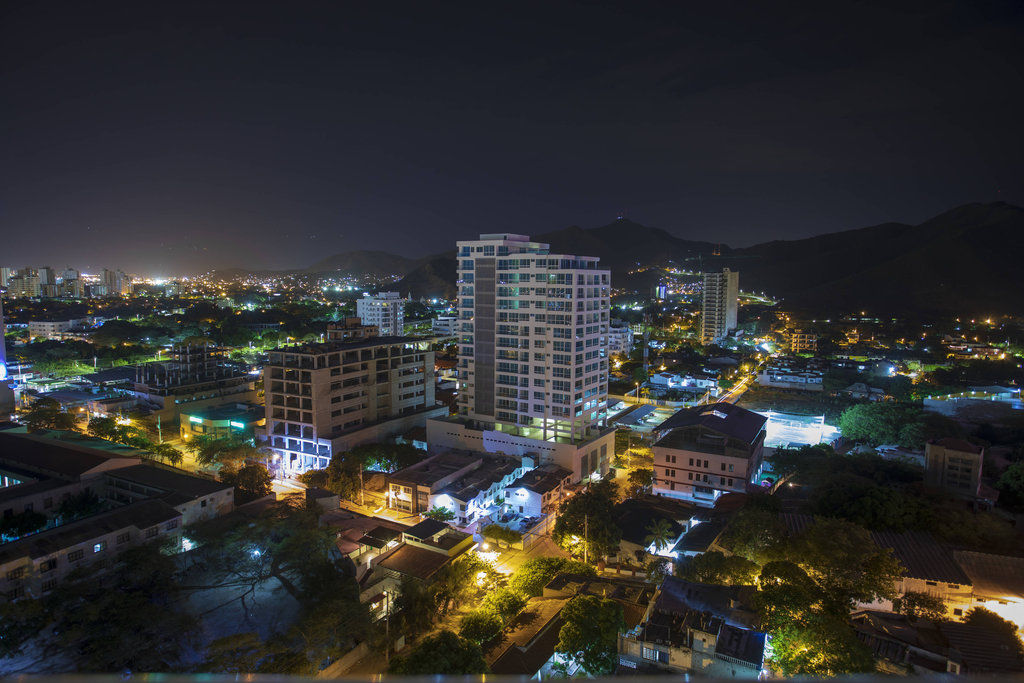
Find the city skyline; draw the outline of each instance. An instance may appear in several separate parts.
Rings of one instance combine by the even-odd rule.
[[[4,90],[18,94],[3,111],[5,252],[14,266],[46,260],[88,269],[110,265],[153,275],[228,267],[303,268],[325,253],[372,248],[419,256],[484,229],[539,234],[573,225],[601,226],[621,214],[680,236],[739,246],[894,221],[917,222],[957,204],[1003,200],[1020,205],[1022,75],[1016,37],[1024,20],[1019,4],[996,2],[973,6],[924,4],[898,8],[849,4],[756,11],[736,6],[555,7],[491,17],[477,9],[408,7],[394,15],[370,8],[300,5],[283,17],[269,5],[249,4],[246,12],[182,3],[169,12],[141,6],[4,7]]]

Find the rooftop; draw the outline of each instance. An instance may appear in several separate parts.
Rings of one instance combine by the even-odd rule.
[[[767,418],[754,412],[730,403],[717,403],[693,408],[683,408],[658,426],[658,432],[670,431],[657,444],[671,446],[671,442],[663,444],[662,442],[672,438],[671,430],[698,425],[713,431],[750,444],[754,443],[760,434],[764,431]]]
[[[572,474],[571,470],[552,464],[548,464],[528,471],[511,484],[511,488],[523,488],[542,495],[557,488],[564,480]]]
[[[435,455],[389,475],[390,480],[404,484],[423,486],[431,486],[442,479],[452,475],[483,457],[478,454],[461,453],[453,451]]]
[[[233,489],[232,485],[198,476],[173,468],[146,463],[117,469],[106,474],[111,478],[122,480],[165,491],[165,495],[159,497],[169,504],[177,505],[220,492]]]
[[[0,565],[26,556],[32,559],[39,559],[75,545],[127,528],[133,527],[142,530],[158,524],[180,518],[181,514],[164,501],[149,499],[125,506],[43,531],[0,546]]]
[[[115,458],[125,466],[139,461],[131,457],[120,457],[122,453],[109,453],[95,447],[87,440],[66,441],[49,433],[35,434],[16,433],[9,430],[0,432],[0,462],[22,467],[29,472],[40,472],[70,479],[78,479],[83,475],[106,464]],[[126,452],[134,454],[134,450],[121,447]]]
[[[428,580],[443,566],[449,561],[449,557],[441,553],[403,543],[392,550],[380,556],[376,562],[377,566],[422,580]]]
[[[269,353],[275,353],[305,355],[326,353],[411,343],[423,343],[422,339],[413,337],[401,336],[374,336],[373,337],[345,340],[336,340],[324,342],[313,342],[292,346],[285,346],[272,349]],[[273,365],[272,361],[269,365]]]

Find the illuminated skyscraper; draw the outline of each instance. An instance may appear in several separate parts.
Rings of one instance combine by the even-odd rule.
[[[701,327],[701,343],[706,344],[718,343],[737,327],[738,287],[738,272],[732,271],[726,268],[721,272],[704,273]]]

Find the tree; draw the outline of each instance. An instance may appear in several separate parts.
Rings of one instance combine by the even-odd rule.
[[[934,621],[945,620],[947,613],[945,602],[939,597],[921,592],[910,591],[892,601],[894,612],[907,616],[912,621],[919,619],[925,619]]]
[[[487,673],[487,668],[479,645],[464,638],[448,630],[443,630],[422,640],[408,655],[394,658],[389,669],[389,673],[408,676],[419,675],[459,675]]]
[[[483,601],[483,609],[496,614],[503,622],[507,622],[524,608],[527,602],[525,597],[520,593],[507,587],[501,587],[489,592]]]
[[[181,451],[168,443],[163,442],[161,443],[152,443],[149,447],[150,452],[159,459],[172,465],[177,466],[183,461],[183,455]]]
[[[612,480],[600,480],[561,504],[551,537],[557,544],[577,557],[584,557],[584,548],[587,548],[588,559],[596,560],[616,552],[621,536],[621,530],[616,523],[616,515],[614,511],[617,495],[617,487]]]
[[[455,519],[456,515],[453,511],[448,508],[440,506],[436,506],[422,513],[424,517],[444,522],[448,522]]]
[[[737,555],[725,555],[719,551],[710,551],[691,558],[684,564],[679,566],[682,577],[690,581],[722,585],[751,585],[758,574],[760,568],[757,564]]]
[[[889,550],[877,547],[866,530],[845,520],[819,518],[793,539],[790,552],[793,559],[822,590],[824,610],[837,615],[848,615],[855,603],[865,603],[884,598],[891,599],[896,597],[896,584],[904,570]]]
[[[875,663],[870,649],[858,640],[853,630],[843,617],[828,615],[812,614],[806,621],[789,623],[775,631],[772,636],[773,661],[786,676],[833,677],[846,674],[871,672],[875,670]]]
[[[1018,634],[1019,625],[1011,621],[1004,619],[997,614],[983,607],[975,607],[968,611],[964,618],[964,623],[990,631],[1004,637],[1008,642],[1012,640],[1013,645],[1016,650],[1018,658],[1024,658],[1024,644]]]
[[[245,674],[257,672],[260,663],[268,654],[267,647],[256,632],[244,632],[215,639],[208,645],[205,662],[200,668],[204,672],[239,674]]]
[[[86,567],[70,580],[62,582],[44,601],[52,617],[52,645],[74,661],[76,670],[98,672],[120,671],[125,669],[156,672],[176,669],[196,630],[193,618],[178,610],[175,596],[179,590],[174,557],[163,554],[156,543],[125,550],[118,558],[115,568],[104,575],[98,566]]]
[[[1024,459],[1010,465],[999,478],[996,487],[1000,492],[1000,503],[1012,508],[1017,509],[1024,507]]]
[[[510,545],[522,541],[522,536],[519,532],[500,525],[492,523],[484,527],[480,532],[483,537],[490,539],[498,544],[505,543]]]
[[[754,594],[753,602],[761,618],[762,627],[767,631],[773,633],[792,624],[804,623],[821,602],[821,591],[807,573],[797,565],[788,561],[774,561],[766,564],[761,570],[758,581],[760,590]]]
[[[254,500],[269,495],[272,491],[273,479],[265,466],[258,463],[252,463],[235,470],[222,471],[221,480],[235,487],[243,496]]]
[[[475,585],[475,577],[478,572],[485,570],[485,565],[475,553],[467,553],[455,560],[444,565],[435,575],[431,586],[437,607],[441,615],[445,615],[460,604],[466,597]]]
[[[922,448],[926,440],[948,436],[959,436],[960,431],[955,422],[935,413],[926,412],[921,407],[903,403],[887,401],[874,403],[857,404],[844,411],[840,418],[839,426],[844,437],[857,441],[862,441],[874,446],[885,444],[896,444],[910,448]]]
[[[817,515],[842,518],[872,530],[901,530],[930,526],[929,509],[920,499],[908,495],[892,485],[882,486],[867,480],[844,473],[831,479],[814,489],[809,504],[810,511]]]
[[[582,562],[565,558],[553,557],[538,557],[525,561],[512,576],[509,583],[511,589],[527,597],[540,596],[544,587],[558,574],[564,573],[579,574],[586,576],[596,576],[596,570],[591,566]]]
[[[784,539],[785,530],[776,511],[772,508],[773,498],[762,500],[755,499],[740,510],[730,521],[723,533],[720,542],[725,547],[735,554],[757,563],[762,564],[774,558]]]
[[[504,624],[500,616],[492,611],[485,609],[480,609],[467,613],[461,621],[459,635],[465,639],[480,645],[492,639],[502,631]]]
[[[587,595],[578,595],[567,602],[562,611],[561,616],[564,622],[560,631],[556,651],[575,660],[590,676],[611,675],[618,665],[618,633],[625,629],[625,625],[622,606],[614,600]]]
[[[197,464],[208,467],[217,467],[231,469],[238,469],[246,460],[262,462],[267,460],[269,451],[255,445],[251,438],[236,436],[218,437],[210,435],[198,435],[190,439],[186,444],[186,449],[193,453]]]
[[[26,510],[21,513],[0,519],[0,539],[5,537],[12,540],[39,530],[45,527],[48,521],[46,516],[41,513],[31,510]]]
[[[118,442],[120,441],[121,430],[115,419],[111,417],[95,417],[89,420],[87,428],[87,432],[92,436],[106,440]]]
[[[644,544],[648,547],[654,546],[655,552],[668,548],[674,537],[671,521],[663,518],[653,519],[647,526],[646,530],[648,533],[644,540]]]
[[[630,470],[627,476],[628,487],[627,494],[630,497],[637,497],[650,488],[653,481],[653,469],[649,468],[640,468]]]
[[[58,430],[73,430],[76,425],[75,417],[71,414],[64,411],[59,403],[55,399],[45,397],[35,400],[24,416],[24,420],[30,432],[37,432],[45,429]]]
[[[407,633],[412,634],[420,633],[431,626],[437,613],[437,603],[434,594],[417,579],[407,578],[400,583],[399,594],[394,604],[402,626]]]
[[[97,494],[90,490],[85,490],[61,501],[58,511],[58,515],[64,523],[92,515],[101,510],[103,505]]]

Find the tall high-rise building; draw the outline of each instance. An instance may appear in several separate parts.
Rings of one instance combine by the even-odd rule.
[[[607,342],[610,302],[610,273],[598,267],[598,257],[551,254],[549,245],[529,241],[528,236],[508,234],[484,234],[479,240],[458,242],[459,294],[459,414],[479,423],[514,433],[527,434],[543,440],[561,437],[576,440],[590,437],[604,425],[608,375]]]
[[[406,337],[381,337],[370,335],[280,348],[270,352],[264,371],[267,438],[281,468],[292,474],[327,466],[332,455],[362,444],[381,441],[424,425],[427,417],[446,415],[447,409],[436,407],[434,397],[434,355],[429,343]]]
[[[0,287],[7,287],[8,283],[8,279],[16,274],[16,269],[9,267],[0,267]]]
[[[105,296],[125,296],[131,293],[131,281],[130,277],[120,270],[113,271],[108,269],[103,269],[102,282],[105,288]]]
[[[5,324],[3,314],[2,299],[0,299],[0,419],[6,419],[15,409],[15,399],[13,391],[10,386],[8,378],[6,361],[5,332]]]
[[[553,463],[573,471],[573,481],[606,473],[614,450],[613,430],[605,428],[608,373],[607,340],[610,309],[610,271],[600,268],[598,257],[552,254],[549,246],[515,234],[483,234],[478,240],[458,242],[458,370],[457,415],[447,420],[428,420],[427,435],[430,446],[453,447],[534,457],[538,464]]]
[[[379,292],[373,295],[366,294],[356,302],[356,312],[363,325],[374,326],[378,328],[380,336],[402,336],[404,328],[404,310],[405,300],[396,292]]]
[[[721,272],[704,273],[703,286],[703,297],[701,327],[701,343],[706,344],[718,343],[737,327],[738,289],[738,272],[732,271],[726,268]]]

